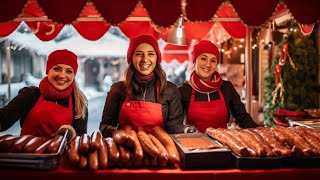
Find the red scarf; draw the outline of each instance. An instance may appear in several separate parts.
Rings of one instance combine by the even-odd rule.
[[[62,91],[57,90],[48,80],[48,79],[47,75],[44,79],[42,79],[39,85],[40,91],[43,96],[50,99],[54,99],[57,100],[67,98],[72,93],[74,86],[74,82],[68,87],[64,90]]]
[[[154,72],[153,72],[148,75],[143,75],[137,72],[135,72],[135,75],[142,81],[146,81],[154,77],[155,73],[154,75]]]
[[[223,81],[220,75],[216,70],[212,76],[212,80],[208,82],[206,82],[200,79],[199,75],[197,75],[194,71],[191,75],[190,78],[189,83],[192,87],[194,89],[198,92],[203,93],[209,93],[217,91],[221,86]]]

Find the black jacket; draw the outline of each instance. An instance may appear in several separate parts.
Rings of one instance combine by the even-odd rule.
[[[247,128],[256,127],[259,125],[255,123],[250,115],[246,110],[244,105],[241,101],[239,95],[232,84],[228,81],[223,81],[223,82],[220,88],[224,98],[227,109],[228,115],[228,119],[230,119],[230,113],[231,113],[235,120],[235,122],[238,126],[242,128]],[[192,88],[188,82],[185,82],[178,88],[181,95],[181,98],[183,107],[185,114],[187,114],[189,107],[192,90]],[[200,93],[196,91],[195,96],[195,101],[208,101],[208,95],[205,93]],[[210,100],[215,100],[219,99],[219,95],[218,91],[209,94],[210,98]]]
[[[20,119],[20,126],[22,127],[24,123],[24,121],[30,110],[33,108],[37,101],[40,96],[40,89],[37,87],[25,87],[21,89],[20,89],[17,96],[10,101],[6,106],[0,109],[0,131],[4,131],[10,128],[14,123]],[[73,127],[78,135],[81,135],[87,133],[88,113],[88,108],[86,111],[86,117],[85,119],[79,118],[81,119],[73,119],[72,124]],[[57,101],[57,103],[63,106],[68,107],[69,105],[69,96],[68,98],[62,99]],[[46,100],[55,102],[55,100],[52,100],[44,98],[44,100]],[[74,98],[72,95],[73,105],[74,103]]]
[[[183,111],[181,103],[181,97],[176,85],[168,81],[167,82],[167,86],[164,91],[164,97],[161,103],[162,107],[163,122],[164,124],[163,128],[169,132],[167,133],[182,133],[185,127],[183,124]],[[124,81],[120,81],[113,84],[110,90],[107,95],[101,122],[100,125],[100,130],[103,131],[104,127],[110,126],[117,127],[118,125],[118,117],[123,103],[126,97],[125,86]],[[130,99],[133,100],[142,101],[144,92],[145,92],[145,101],[152,102],[156,102],[156,87],[155,89],[156,76],[150,80],[142,82],[138,78],[134,76],[133,79],[133,91]]]

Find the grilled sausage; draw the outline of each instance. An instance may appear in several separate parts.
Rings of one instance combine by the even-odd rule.
[[[63,136],[61,135],[56,135],[53,139],[51,143],[49,144],[47,149],[47,153],[57,153],[59,149],[61,142],[62,144]]]
[[[123,144],[127,142],[128,138],[128,137],[127,133],[123,130],[115,130],[114,132],[113,130],[112,136],[113,140],[118,144]]]
[[[88,162],[89,168],[92,172],[93,171],[97,170],[99,166],[98,153],[96,150],[94,151],[90,151],[88,155]]]
[[[33,138],[24,146],[23,151],[27,153],[32,153],[40,146],[45,142],[46,142],[47,139],[46,139],[42,137],[35,137]]]
[[[72,139],[70,143],[70,147],[68,151],[68,154],[69,160],[71,164],[75,164],[79,163],[80,159],[80,156],[78,150],[79,146],[80,136],[76,136],[76,137]]]
[[[101,144],[99,149],[98,151],[99,167],[101,169],[107,169],[108,167],[108,149],[106,144],[104,140],[101,137],[100,141],[100,145]]]
[[[108,156],[112,162],[117,163],[119,161],[120,155],[119,150],[117,145],[112,138],[108,137],[109,138],[104,138],[105,141],[108,148]]]
[[[88,165],[88,163],[87,154],[80,154],[79,167],[81,169],[86,169]]]
[[[152,141],[159,150],[160,152],[158,160],[159,158],[159,162],[160,166],[164,167],[166,166],[169,159],[168,153],[164,146],[161,143],[158,139],[151,134],[148,134],[148,135]]]
[[[229,134],[224,131],[224,129],[218,128],[217,129],[213,128],[207,128],[206,130],[206,134],[217,140],[223,144],[227,146],[235,153],[239,156],[248,156],[250,153],[246,147],[239,141],[235,138],[233,137]]]
[[[41,154],[46,152],[49,145],[53,140],[54,139],[50,139],[48,140],[38,147],[34,152],[34,153]]]
[[[140,129],[137,134],[139,141],[142,147],[150,156],[154,157],[158,157],[160,153],[159,149],[156,147],[144,130]]]
[[[134,140],[133,153],[134,159],[137,161],[139,161],[143,159],[143,149],[137,136],[137,134],[134,130],[130,130],[129,134],[128,132],[130,138],[128,138],[128,140],[127,142],[132,141],[130,140],[129,139],[133,138],[132,139]]]
[[[6,137],[1,140],[0,141],[0,151],[4,151],[5,152],[9,150],[12,146],[20,137],[21,136],[9,136],[7,137]]]
[[[119,147],[120,157],[121,162],[126,163],[130,160],[130,153],[128,149],[129,148],[124,147],[126,146],[121,145],[117,146]]]
[[[3,138],[4,139],[8,137],[13,135],[10,134],[3,134],[5,135],[0,135],[0,142]]]
[[[169,161],[173,164],[181,163],[180,162],[180,157],[174,142],[173,141],[169,134],[162,128],[158,126],[156,126],[151,129],[151,134],[155,136],[163,145],[166,149],[168,153],[169,157]]]
[[[86,154],[89,152],[90,144],[89,146],[90,141],[90,138],[87,134],[83,134],[80,139],[79,145],[79,149],[78,149],[80,153]]]
[[[22,135],[24,136],[20,136],[20,138],[14,143],[10,149],[10,152],[23,152],[23,149],[26,144],[33,138],[35,137],[31,135]]]
[[[92,151],[97,150],[100,148],[101,144],[101,140],[102,136],[100,132],[98,131],[96,131],[92,133],[90,141],[90,148]]]

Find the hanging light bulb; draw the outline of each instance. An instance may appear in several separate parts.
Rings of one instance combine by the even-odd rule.
[[[168,43],[176,45],[180,45],[182,46],[186,45],[186,39],[184,31],[183,22],[183,16],[180,16],[177,22],[174,26],[169,32],[168,41]]]

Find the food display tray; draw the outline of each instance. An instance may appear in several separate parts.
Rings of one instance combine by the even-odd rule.
[[[232,160],[235,168],[242,169],[274,169],[283,167],[283,158],[281,157],[241,157],[232,152]]]
[[[65,150],[66,152],[67,144],[67,134],[68,132],[66,131],[63,137],[63,139],[61,143],[57,152],[57,153],[44,154],[26,153],[0,153],[0,167],[7,168],[26,168],[44,170],[48,170],[57,169],[59,166],[62,160]]]
[[[285,157],[284,160],[284,165],[285,167],[298,168],[316,168],[320,167],[320,157],[318,156],[314,157]]]
[[[231,150],[221,144],[217,141],[206,135],[201,133],[192,133],[190,134],[173,134],[171,135],[177,147],[181,160],[181,167],[184,169],[223,169],[232,167],[231,160]],[[200,141],[204,145],[208,145],[209,148],[205,148],[199,146]],[[188,140],[188,145],[186,145],[186,141],[184,140]]]

